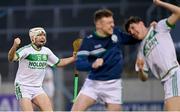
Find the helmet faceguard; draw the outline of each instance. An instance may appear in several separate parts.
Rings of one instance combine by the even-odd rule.
[[[46,36],[46,30],[45,32],[44,28],[40,27],[37,27],[33,28],[29,30],[29,35],[32,42],[33,38],[37,38],[38,35],[42,33],[44,33]]]

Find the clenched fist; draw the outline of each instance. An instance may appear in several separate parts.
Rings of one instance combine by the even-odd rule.
[[[143,70],[144,64],[144,60],[140,58],[137,58],[136,63],[139,69],[142,70]]]
[[[97,58],[93,64],[92,63],[92,68],[96,69],[102,66],[104,61],[103,60],[102,58],[98,58],[98,60]]]
[[[14,44],[17,48],[19,46],[21,42],[20,38],[15,38],[14,40]]]

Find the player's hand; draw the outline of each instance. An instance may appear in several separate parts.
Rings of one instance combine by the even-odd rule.
[[[144,60],[140,58],[137,58],[136,63],[139,69],[142,70],[143,70],[144,64]]]
[[[145,81],[148,80],[148,72],[147,74],[144,70],[140,69],[138,72],[138,76],[141,81]]]
[[[156,21],[152,21],[150,24],[150,26],[154,27],[155,28],[157,24],[157,22]]]
[[[72,56],[74,59],[74,61],[77,57],[77,53],[75,52],[73,52],[73,56]]]
[[[104,61],[103,60],[102,58],[98,58],[98,60],[97,58],[93,64],[92,63],[92,68],[96,69],[102,66]]]
[[[19,46],[21,42],[20,37],[19,39],[18,37],[14,39],[14,44],[17,48]]]

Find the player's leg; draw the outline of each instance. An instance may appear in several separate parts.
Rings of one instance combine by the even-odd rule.
[[[105,82],[101,88],[98,89],[103,90],[102,92],[101,90],[101,98],[105,103],[106,101],[106,107],[108,111],[121,111],[122,109],[121,105],[122,103],[122,92],[121,81],[122,83],[121,79],[117,79],[113,80],[110,80]]]
[[[84,111],[88,109],[88,107],[89,107],[96,102],[97,96],[96,90],[95,89],[97,85],[95,84],[93,80],[87,79],[86,79],[84,84],[77,97],[73,105],[71,110],[74,111]]]
[[[89,107],[95,103],[96,101],[92,98],[81,93],[80,93],[77,98],[75,102],[72,107],[71,111],[84,111],[88,109],[88,107]]]
[[[122,109],[121,105],[120,104],[116,104],[108,103],[107,106],[107,110],[110,111],[121,111]]]
[[[179,69],[172,75],[174,76],[171,76],[167,81],[166,80],[164,84],[165,98],[165,104],[164,102],[165,106],[165,110],[170,111],[180,111],[180,69]]]
[[[31,94],[30,90],[29,92],[29,87],[22,85],[21,85],[18,83],[16,83],[15,88],[15,93],[16,97],[19,102],[21,110],[24,111],[33,111],[33,108],[31,100],[32,99]]]
[[[51,80],[46,81],[48,80],[44,80],[43,84],[43,88],[45,92],[48,96],[51,102],[52,106],[53,109],[54,107],[54,90],[55,92],[54,87],[53,79]],[[54,74],[49,73],[49,75],[53,75]],[[49,76],[49,77],[50,77],[51,76]]]
[[[42,93],[36,96],[32,99],[33,103],[37,105],[40,109],[42,111],[53,111],[51,102],[49,98],[46,93]]]
[[[171,98],[170,98],[165,101],[165,110],[170,111],[180,111],[180,96],[176,96]]]
[[[33,111],[33,108],[31,100],[28,98],[23,98],[19,100],[20,106],[22,111]]]

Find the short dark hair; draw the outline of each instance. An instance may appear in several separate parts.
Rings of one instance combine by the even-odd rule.
[[[97,10],[94,14],[94,22],[98,22],[96,21],[99,20],[104,17],[109,17],[113,16],[113,14],[111,10],[107,9],[101,9]]]
[[[135,16],[130,16],[132,17],[129,17],[127,21],[126,20],[124,27],[125,25],[125,29],[127,33],[128,31],[128,29],[131,24],[140,22],[141,21],[143,20],[139,17]]]

